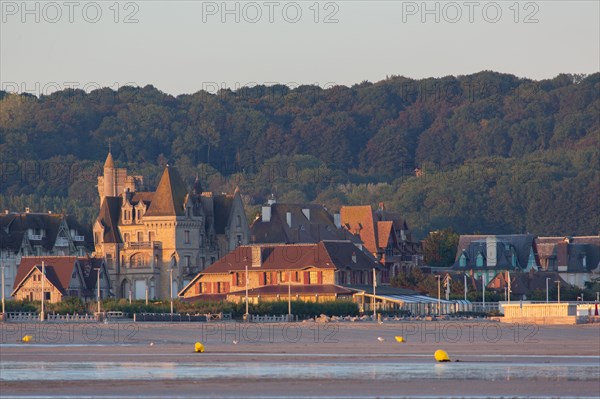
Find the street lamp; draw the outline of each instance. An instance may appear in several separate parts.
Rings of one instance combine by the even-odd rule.
[[[441,275],[436,275],[438,285],[438,289],[437,308],[437,312],[438,316],[440,315],[441,311],[441,301],[440,297],[441,293]]]
[[[288,322],[291,322],[292,320],[291,305],[291,271],[288,271]]]
[[[5,265],[3,264],[1,265],[0,266],[2,273],[1,278],[1,282],[2,286],[1,288],[2,302],[2,314],[4,318],[5,310]]]
[[[97,311],[98,315],[100,315],[101,309],[100,299],[101,299],[100,280],[100,273],[101,269],[99,268],[98,267],[97,274]]]
[[[549,301],[549,287],[548,283],[550,279],[549,277],[546,277],[546,303],[550,302]]]
[[[245,268],[245,295],[246,309],[245,316],[247,322],[248,320],[249,316],[249,312],[248,293],[248,284],[249,280],[248,275],[248,266],[246,263]]]
[[[44,300],[45,294],[45,283],[44,285],[45,279],[45,263],[46,262],[42,261],[42,270],[41,295],[41,309],[40,320],[44,322],[45,316]]]
[[[373,318],[375,321],[376,317],[376,289],[377,285],[376,276],[376,270],[377,269],[373,268]]]
[[[560,280],[558,280],[554,282],[557,283],[558,288],[558,292],[557,303],[560,303]]]
[[[173,269],[172,266],[169,270],[170,274],[170,312],[172,316],[173,314]]]

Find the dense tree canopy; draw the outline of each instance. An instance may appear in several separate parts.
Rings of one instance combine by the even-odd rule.
[[[117,164],[145,177],[152,190],[165,162],[177,165],[190,184],[198,173],[207,189],[224,192],[240,185],[250,217],[271,192],[284,201],[313,201],[335,209],[341,205],[386,202],[387,207],[404,213],[413,229],[422,235],[451,226],[459,233],[598,234],[600,185],[599,157],[600,113],[600,73],[587,76],[561,75],[551,80],[535,81],[487,71],[471,75],[418,80],[394,76],[376,83],[365,82],[351,87],[338,86],[326,89],[314,86],[262,86],[172,97],[151,86],[96,90],[88,94],[80,90],[66,90],[39,97],[0,92],[0,153],[2,169],[0,207],[20,210],[27,205],[38,211],[68,211],[90,222],[98,210],[95,186],[110,141]]]

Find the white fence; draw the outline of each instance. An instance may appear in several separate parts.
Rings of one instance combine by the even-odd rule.
[[[67,314],[63,315],[57,314],[48,314],[46,318],[46,322],[95,322],[98,320],[92,315],[82,314],[84,315],[75,314],[71,315]],[[40,314],[32,312],[7,312],[5,315],[5,320],[8,322],[35,322],[40,321]]]
[[[258,315],[250,315],[250,322],[261,323],[285,323],[291,321],[293,321],[293,316],[288,315],[274,316],[266,315],[262,316]]]

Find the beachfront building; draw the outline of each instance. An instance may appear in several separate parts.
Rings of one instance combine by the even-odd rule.
[[[100,298],[106,298],[111,296],[110,284],[105,262],[100,258],[61,256],[53,256],[39,257],[22,257],[11,295],[17,300],[40,301],[43,297],[46,302],[53,303],[59,302],[68,297],[76,297],[85,301],[97,299],[98,290],[98,277],[100,277]]]
[[[313,244],[255,244],[241,246],[201,272],[178,294],[185,300],[227,300],[237,302],[245,300],[247,286],[249,300],[253,302],[287,299],[289,294],[294,300],[313,301],[326,301],[341,298],[351,298],[356,291],[344,286],[353,284],[362,285],[372,285],[374,276],[380,280],[383,266],[362,252],[351,241],[321,241]]]
[[[482,279],[487,285],[498,273],[507,271],[521,272],[538,271],[539,263],[534,236],[529,234],[519,235],[461,235],[459,241],[454,265],[451,267],[454,271],[466,273],[477,279]]]
[[[118,297],[135,299],[175,297],[182,287],[186,286],[195,275],[238,246],[248,243],[250,234],[240,193],[236,189],[233,194],[219,194],[203,191],[197,177],[190,192],[175,168],[167,165],[164,170],[156,191],[138,191],[141,187],[142,178],[128,176],[126,169],[116,168],[110,152],[104,166],[104,176],[98,180],[98,190],[100,198],[100,211],[93,228],[96,256],[105,258],[111,282]]]
[[[94,249],[91,231],[83,226],[73,217],[68,215],[49,212],[45,213],[35,213],[28,208],[22,213],[15,213],[7,210],[0,214],[0,266],[4,275],[4,288],[5,296],[8,297],[12,291],[18,271],[18,266],[21,262],[22,257],[29,256],[86,256],[92,253]]]
[[[540,261],[541,270],[559,273],[562,279],[568,283],[579,287],[584,288],[586,282],[596,281],[600,280],[600,236],[577,236],[573,237],[537,237],[535,241]]]
[[[361,206],[342,206],[340,212],[340,226],[361,240],[366,250],[384,265],[385,280],[388,280],[401,272],[405,272],[422,264],[423,256],[420,242],[413,240],[406,221],[398,213],[387,211],[384,204],[380,203],[379,208],[374,211],[369,205]]]

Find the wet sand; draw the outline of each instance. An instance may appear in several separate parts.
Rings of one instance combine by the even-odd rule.
[[[0,324],[0,361],[5,370],[0,377],[0,391],[3,397],[17,396],[76,397],[405,397],[453,397],[457,396],[486,397],[564,397],[568,396],[597,397],[600,392],[600,380],[592,377],[600,373],[600,325],[552,326],[510,325],[485,321],[460,322],[392,322],[381,325],[370,323],[328,323],[258,324],[218,323],[205,324],[127,323],[60,325],[20,324]],[[91,378],[73,380],[77,366],[83,362],[105,362],[104,369],[125,362],[148,368],[175,367],[172,374],[129,379],[126,374],[110,380]],[[67,372],[42,381],[41,371],[24,373],[24,377],[10,377],[6,367],[13,365],[54,366],[63,362]],[[400,365],[408,371],[424,367],[425,373],[410,379],[391,377],[380,371],[387,364]],[[309,371],[316,366],[342,365],[341,370],[325,375],[311,375]],[[202,368],[219,366],[232,372],[215,378],[202,375]],[[454,363],[436,364],[432,353],[440,348],[446,350]],[[178,376],[178,367],[200,366],[199,376]],[[273,375],[248,373],[248,365],[274,371]],[[206,353],[194,353],[194,344],[198,340],[206,346]],[[25,333],[34,337],[30,344],[16,343]],[[499,369],[499,373],[473,373],[479,363],[483,371]],[[289,373],[290,364],[302,371],[297,378]],[[533,371],[522,377],[517,370],[524,368]],[[397,343],[394,336],[403,336],[407,342]],[[465,370],[465,376],[455,373],[458,367]],[[585,376],[571,370],[589,370]],[[343,370],[354,369],[351,379]],[[69,376],[69,367],[75,371]],[[364,373],[355,374],[364,368]]]

